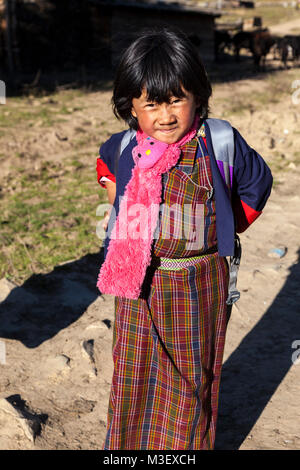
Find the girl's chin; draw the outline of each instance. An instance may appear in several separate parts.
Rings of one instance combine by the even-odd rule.
[[[168,144],[172,144],[177,142],[178,141],[183,137],[184,133],[180,132],[178,132],[178,129],[175,129],[171,131],[158,131],[156,134],[155,138],[160,141]]]

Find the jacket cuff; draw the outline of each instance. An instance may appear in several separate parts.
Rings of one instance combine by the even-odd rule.
[[[97,179],[100,185],[104,188],[105,188],[104,180],[101,181],[101,179],[105,177],[106,178],[111,181],[116,182],[116,179],[114,175],[109,171],[108,167],[105,163],[101,158],[97,158],[97,164],[96,168],[97,174]]]
[[[235,217],[236,225],[236,231],[237,233],[241,233],[245,231],[259,216],[262,212],[263,211],[257,211],[249,206],[244,201],[240,200],[235,200],[233,204],[234,213]]]

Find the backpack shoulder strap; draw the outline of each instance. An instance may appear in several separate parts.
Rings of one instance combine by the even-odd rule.
[[[232,178],[230,169],[232,169],[234,164],[234,136],[232,126],[228,121],[210,118],[206,120],[206,121],[211,133],[212,144],[217,163],[221,162],[224,172],[224,177],[221,172],[223,179],[225,176],[225,182],[229,189],[232,187]],[[234,256],[230,257],[230,267],[229,276],[228,297],[225,304],[230,305],[240,299],[240,293],[237,289],[237,278],[241,257],[241,245],[240,240],[237,234],[235,234],[235,245]]]
[[[124,134],[118,147],[115,158],[115,176],[116,178],[117,174],[119,162],[120,157],[124,150],[129,144],[131,140],[135,137],[136,133],[136,131],[132,129],[128,129]]]
[[[228,121],[219,119],[209,118],[205,120],[209,127],[211,135],[212,140],[212,144],[215,156],[218,162],[222,162],[226,185],[230,188],[232,187],[232,182],[231,173],[230,169],[233,168],[234,162],[234,137],[233,130],[231,125]]]

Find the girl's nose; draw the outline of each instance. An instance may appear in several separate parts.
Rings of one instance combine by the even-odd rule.
[[[166,125],[172,123],[176,120],[176,118],[173,112],[168,105],[168,104],[163,103],[160,107],[159,114],[159,123],[162,125]]]

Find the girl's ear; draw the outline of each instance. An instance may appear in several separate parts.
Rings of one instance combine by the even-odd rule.
[[[134,107],[131,108],[131,113],[134,118],[137,118],[137,115],[134,109]]]

